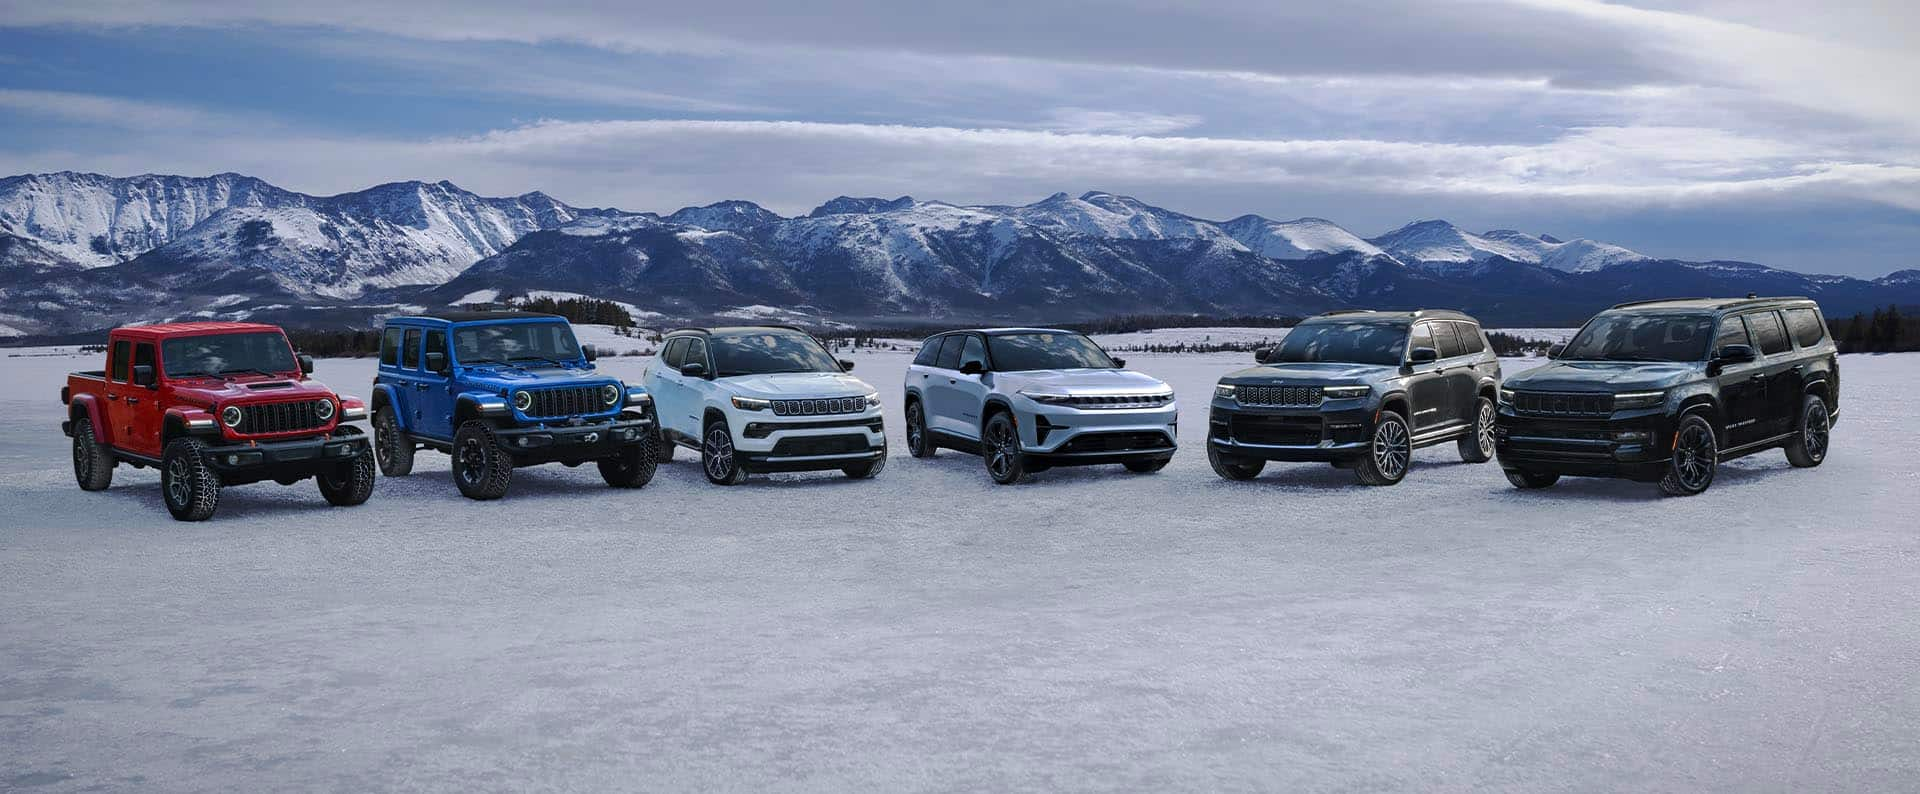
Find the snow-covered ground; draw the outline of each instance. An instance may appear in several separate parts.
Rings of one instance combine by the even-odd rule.
[[[96,359],[0,354],[0,761],[0,789],[266,790],[1145,790],[1914,790],[1920,787],[1920,533],[1920,474],[1912,460],[1916,355],[1844,358],[1846,408],[1826,466],[1795,471],[1775,452],[1730,464],[1706,496],[1663,500],[1646,484],[1576,479],[1541,493],[1512,490],[1493,465],[1462,465],[1449,447],[1423,451],[1404,485],[1370,490],[1326,465],[1278,465],[1250,484],[1218,480],[1203,459],[1204,398],[1216,377],[1248,357],[1130,355],[1130,364],[1172,382],[1183,401],[1181,454],[1159,475],[1128,475],[1116,467],[1046,472],[1015,488],[991,487],[978,460],[948,451],[929,461],[898,454],[877,481],[800,474],[710,487],[683,454],[642,491],[607,490],[591,467],[523,469],[505,501],[478,504],[457,496],[442,455],[423,453],[414,477],[383,480],[367,506],[327,509],[311,484],[230,488],[214,521],[180,525],[165,517],[154,472],[120,468],[110,491],[84,494],[72,482],[56,393],[66,369],[98,367]],[[854,353],[858,374],[884,390],[895,451],[902,450],[897,395],[907,355]],[[319,377],[364,395],[372,362],[327,360]],[[609,358],[609,370],[632,378],[645,359]]]

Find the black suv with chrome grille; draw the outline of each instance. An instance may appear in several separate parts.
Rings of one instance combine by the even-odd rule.
[[[1794,467],[1818,466],[1826,457],[1830,429],[1839,415],[1839,372],[1836,348],[1817,305],[1808,298],[1749,298],[1741,299],[1676,299],[1620,304],[1590,319],[1567,344],[1550,350],[1553,362],[1510,378],[1500,393],[1496,439],[1497,454],[1509,480],[1519,488],[1544,488],[1565,476],[1618,477],[1657,483],[1668,495],[1696,495],[1712,485],[1718,462],[1780,447]]]
[[[1208,444],[1209,462],[1221,477],[1238,481],[1257,477],[1267,461],[1318,461],[1353,470],[1362,484],[1393,485],[1407,476],[1414,449],[1455,440],[1463,460],[1483,463],[1493,456],[1494,399],[1501,375],[1499,362],[1475,318],[1450,310],[1423,310],[1405,312],[1340,311],[1309,318],[1291,330],[1278,347],[1256,351],[1258,366],[1230,373],[1217,384],[1211,407]]]

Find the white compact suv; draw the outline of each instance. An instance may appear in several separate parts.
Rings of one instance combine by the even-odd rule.
[[[670,460],[676,444],[701,452],[704,474],[713,484],[730,485],[741,483],[749,473],[806,471],[838,469],[853,478],[872,478],[884,468],[887,452],[879,396],[874,388],[848,374],[853,362],[835,360],[820,342],[802,329],[779,326],[676,329],[664,336],[660,354],[645,368],[644,385],[654,399],[661,436],[659,460]]]
[[[905,375],[904,404],[909,452],[915,457],[928,457],[941,446],[982,455],[993,482],[1011,485],[1031,473],[1058,466],[1120,463],[1135,473],[1152,473],[1164,467],[1176,451],[1177,409],[1173,389],[1151,376],[1123,369],[1124,361],[1110,356],[1085,335],[1057,329],[1010,328],[951,332],[927,339]]]

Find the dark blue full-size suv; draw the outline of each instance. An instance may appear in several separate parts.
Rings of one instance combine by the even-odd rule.
[[[411,471],[416,450],[423,447],[451,454],[455,485],[470,499],[496,499],[506,494],[513,467],[556,462],[572,467],[593,460],[609,486],[632,488],[644,486],[656,468],[655,420],[650,396],[643,389],[596,372],[593,350],[578,343],[569,322],[558,316],[520,312],[486,311],[395,317],[385,323],[373,396],[376,461],[385,476],[404,476]]]

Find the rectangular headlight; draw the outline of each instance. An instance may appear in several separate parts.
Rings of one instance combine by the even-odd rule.
[[[1514,401],[1515,397],[1514,390],[1503,387],[1498,390],[1498,401],[1502,404],[1506,404],[1511,405]]]
[[[1227,384],[1217,384],[1215,388],[1215,398],[1234,400],[1236,393],[1236,386]]]
[[[1664,403],[1667,392],[1663,391],[1652,391],[1621,393],[1614,395],[1614,411],[1629,410],[1648,408],[1658,406]]]
[[[652,402],[651,394],[639,389],[628,389],[626,393],[626,403],[629,405],[644,405]]]
[[[1349,399],[1367,396],[1371,390],[1371,386],[1359,385],[1350,385],[1346,386],[1331,386],[1323,388],[1323,394],[1326,399]]]
[[[1066,394],[1023,390],[1020,394],[1036,402],[1044,404],[1064,404],[1071,400],[1071,396]]]
[[[771,401],[763,399],[735,396],[730,399],[736,409],[751,411],[763,411],[771,408]]]

